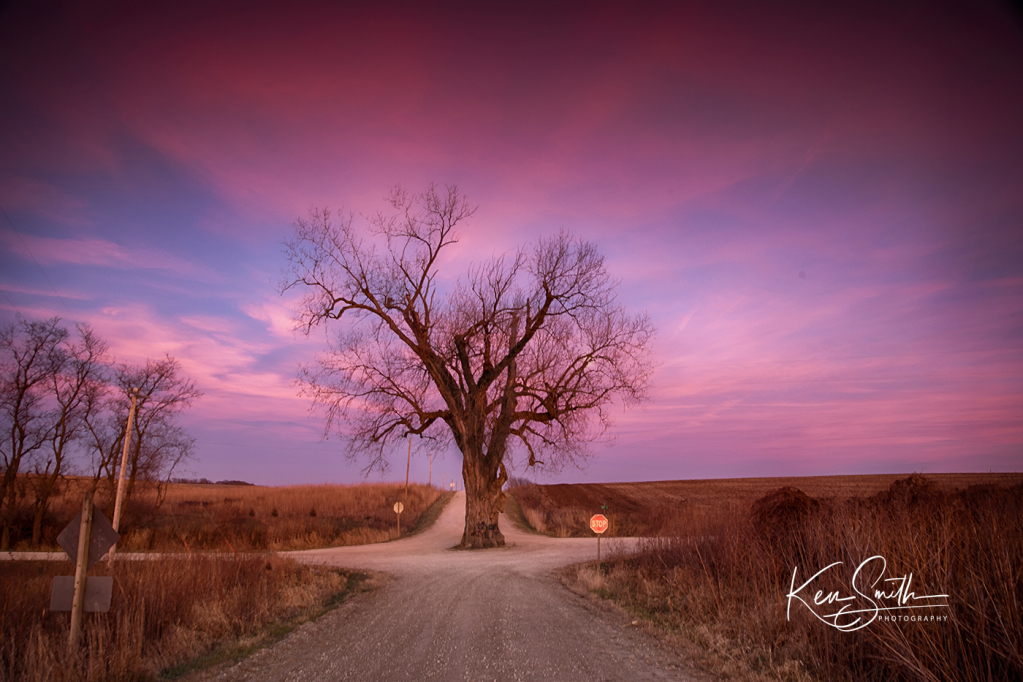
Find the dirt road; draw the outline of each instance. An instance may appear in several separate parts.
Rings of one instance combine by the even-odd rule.
[[[460,681],[551,680],[566,681],[685,680],[677,658],[625,618],[568,591],[555,579],[553,568],[595,558],[596,542],[592,539],[554,539],[522,533],[504,516],[500,523],[509,546],[501,549],[469,552],[450,549],[459,542],[464,521],[464,493],[459,493],[449,504],[433,527],[418,536],[390,543],[290,553],[301,561],[383,572],[392,577],[382,588],[357,596],[323,618],[303,626],[275,646],[259,652],[231,668],[203,677],[222,681],[263,680],[456,680]]]

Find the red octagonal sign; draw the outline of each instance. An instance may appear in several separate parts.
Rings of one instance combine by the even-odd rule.
[[[605,532],[609,526],[608,520],[604,515],[600,514],[593,515],[590,520],[590,528],[596,533],[600,534]]]

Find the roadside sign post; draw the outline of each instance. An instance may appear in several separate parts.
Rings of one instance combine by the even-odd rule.
[[[74,585],[74,593],[71,614],[69,648],[73,651],[77,646],[80,637],[82,616],[85,594],[85,585],[89,553],[89,545],[93,511],[93,495],[94,491],[90,490],[85,496],[83,501],[82,518],[80,526]]]
[[[96,488],[92,488],[84,495],[82,511],[58,536],[57,542],[76,563],[74,580],[61,575],[54,578],[51,595],[50,611],[71,611],[71,621],[69,647],[75,649],[81,636],[83,611],[104,612],[109,610],[112,587],[112,577],[98,577],[89,579],[87,573],[119,539],[119,535],[99,509],[95,509],[93,499]]]
[[[398,535],[400,538],[400,515],[404,509],[403,503],[399,501],[395,503],[393,508],[397,515],[397,529]]]
[[[602,514],[596,514],[590,518],[590,529],[597,534],[597,561],[600,562],[600,540],[601,534],[607,530],[608,526],[608,519]]]

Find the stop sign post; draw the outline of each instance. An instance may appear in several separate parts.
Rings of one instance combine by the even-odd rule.
[[[597,534],[597,560],[600,561],[600,537],[607,529],[609,524],[607,518],[602,514],[596,514],[590,518],[590,527],[593,532]]]
[[[400,538],[400,515],[404,509],[404,504],[399,501],[394,504],[393,508],[397,515],[397,533]]]

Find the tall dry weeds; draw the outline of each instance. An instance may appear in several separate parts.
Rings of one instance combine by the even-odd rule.
[[[689,652],[720,673],[743,679],[900,680],[1010,680],[1023,679],[1023,487],[978,486],[954,493],[942,492],[915,476],[874,497],[804,504],[782,494],[773,508],[759,510],[759,515],[702,520],[673,537],[647,539],[639,554],[577,569],[576,582],[616,601],[673,632]],[[825,576],[820,588],[850,591],[849,577],[859,563],[876,554],[886,558],[888,577],[911,575],[916,594],[949,594],[946,622],[877,622],[854,632],[837,631],[796,604],[788,621],[785,609],[795,566],[805,577],[837,561],[845,562],[843,571]]]
[[[105,614],[85,614],[83,645],[74,653],[68,649],[69,614],[48,612],[50,586],[53,576],[73,572],[70,563],[45,562],[4,562],[0,567],[0,680],[43,682],[51,680],[78,681],[153,680],[164,670],[209,653],[218,643],[258,633],[269,624],[290,619],[335,601],[349,586],[350,575],[333,569],[318,569],[273,556],[236,559],[185,557],[147,561],[103,561],[92,571],[93,575],[113,575],[114,583],[111,610]]]

